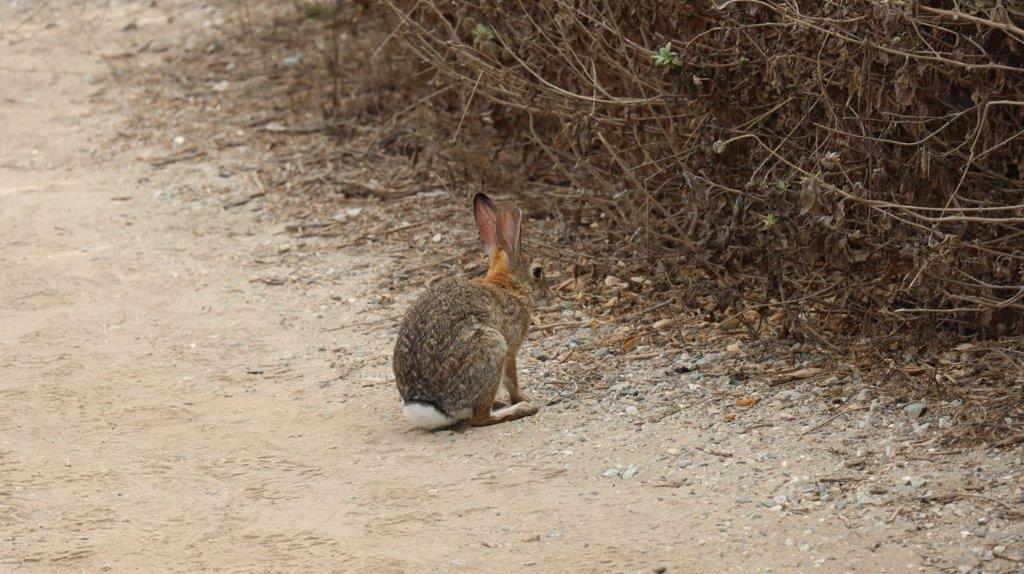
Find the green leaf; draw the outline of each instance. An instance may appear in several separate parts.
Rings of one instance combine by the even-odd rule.
[[[497,37],[497,33],[491,28],[479,22],[471,31],[474,41],[494,41]]]
[[[304,18],[312,20],[324,19],[331,16],[333,13],[333,6],[329,5],[325,2],[313,1],[304,1],[299,4],[299,8],[301,13]]]
[[[672,46],[671,42],[668,42],[660,47],[653,57],[655,66],[668,67],[682,67],[682,61],[679,54],[672,50]]]

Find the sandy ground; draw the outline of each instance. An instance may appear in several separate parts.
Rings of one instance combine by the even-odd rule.
[[[983,508],[946,521],[947,535],[933,535],[880,508],[841,512],[827,502],[798,513],[758,504],[798,477],[835,474],[843,469],[843,452],[803,443],[797,432],[778,427],[775,434],[748,433],[727,444],[708,444],[700,414],[638,428],[585,401],[546,409],[533,418],[487,428],[436,434],[411,432],[402,420],[388,362],[393,332],[361,329],[377,262],[336,251],[308,250],[288,264],[317,272],[321,280],[278,286],[260,283],[262,257],[279,253],[287,238],[248,211],[183,200],[174,190],[217,177],[214,158],[154,169],[139,151],[118,143],[117,127],[127,115],[102,55],[117,52],[116,35],[131,17],[144,33],[170,34],[161,12],[131,3],[127,8],[55,14],[0,36],[0,397],[0,571],[97,571],[584,572],[917,571],[933,553],[955,568],[962,550],[977,567],[959,533]],[[639,474],[631,479],[602,477],[608,467],[637,463]],[[199,25],[202,15],[178,20],[173,26]],[[675,462],[680,454],[694,458],[688,469]]]

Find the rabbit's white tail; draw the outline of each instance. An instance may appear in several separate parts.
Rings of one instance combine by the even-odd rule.
[[[404,405],[403,409],[403,413],[415,428],[426,430],[434,430],[450,426],[457,422],[457,419],[450,417],[432,405],[418,402],[412,402]]]

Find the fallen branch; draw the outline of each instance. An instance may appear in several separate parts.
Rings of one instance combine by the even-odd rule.
[[[163,158],[149,161],[150,165],[157,168],[166,166],[171,164],[205,156],[206,152],[202,150],[194,149],[193,149],[174,155]]]
[[[854,407],[838,412],[828,419],[820,424],[799,435],[802,437],[826,426],[840,416],[848,413],[866,410],[869,407],[861,406]]]
[[[701,447],[693,447],[697,450],[705,453],[724,458],[731,458],[735,455],[732,453],[710,449],[705,449]]]
[[[228,209],[245,205],[255,199],[262,197],[266,195],[266,191],[259,191],[227,202],[223,205],[223,209]]]

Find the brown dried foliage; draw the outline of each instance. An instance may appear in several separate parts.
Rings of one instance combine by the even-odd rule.
[[[716,6],[705,2],[498,1],[388,1],[404,42],[427,65],[425,84],[438,91],[427,100],[451,120],[433,140],[466,142],[444,152],[466,169],[464,177],[486,188],[517,189],[525,198],[549,205],[567,224],[561,248],[648,265],[659,287],[668,291],[688,284],[715,292],[720,308],[784,308],[792,335],[928,333],[937,326],[987,336],[1024,334],[1024,22],[1024,6],[1016,2],[956,8],[952,2],[814,2],[739,0]]]

